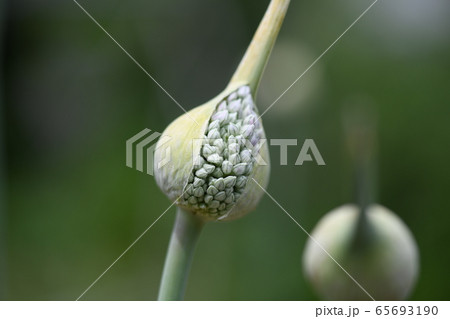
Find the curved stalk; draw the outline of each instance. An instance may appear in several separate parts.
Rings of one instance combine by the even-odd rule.
[[[247,82],[251,89],[253,97],[255,94],[263,72],[280,29],[286,13],[290,0],[272,0],[245,54],[233,76],[229,85],[240,82]]]
[[[159,291],[158,300],[182,300],[184,295],[188,275],[190,268],[195,247],[204,223],[192,213],[184,210],[178,207],[177,214],[168,249]]]

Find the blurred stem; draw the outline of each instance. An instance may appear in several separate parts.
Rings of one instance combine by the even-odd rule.
[[[370,238],[370,229],[368,229],[367,216],[367,210],[369,206],[373,201],[373,195],[374,191],[373,182],[374,178],[373,171],[375,152],[375,122],[373,109],[367,106],[368,101],[358,101],[355,107],[348,108],[344,114],[344,123],[346,131],[346,139],[350,153],[353,177],[354,199],[360,209],[360,212],[356,229],[355,239],[357,243],[361,243],[365,242],[367,238]]]
[[[286,13],[290,0],[272,0],[245,54],[233,76],[229,85],[240,82],[247,82],[249,85],[253,94],[256,95],[256,91],[266,64],[280,29]]]
[[[184,295],[187,280],[193,255],[197,241],[204,224],[200,219],[190,212],[178,207],[177,214],[167,253],[159,291],[158,300],[182,300]]]
[[[367,224],[367,211],[368,207],[372,202],[371,166],[370,159],[363,155],[356,158],[353,163],[354,185],[355,190],[354,191],[356,201],[360,208],[360,213],[358,221],[358,231],[365,234],[367,230],[366,228]]]

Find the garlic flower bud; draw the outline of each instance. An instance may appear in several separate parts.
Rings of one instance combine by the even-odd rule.
[[[265,133],[248,85],[234,85],[214,99],[204,105],[200,106],[181,116],[168,126],[157,145],[155,153],[155,176],[157,183],[164,193],[179,206],[197,215],[205,220],[229,220],[237,218],[253,210],[264,193],[261,188],[251,181],[252,177],[263,186],[267,186],[270,170],[268,148],[265,142]],[[163,159],[167,148],[170,148],[171,161],[159,168],[158,164]]]
[[[262,124],[253,100],[261,77],[289,5],[289,0],[272,0],[245,54],[225,90],[216,97],[205,104],[197,107],[179,117],[166,128],[158,142],[155,152],[154,167],[156,181],[163,192],[182,209],[192,212],[203,220],[230,220],[241,217],[255,208],[263,194],[262,188],[251,180],[255,179],[262,187],[267,187],[270,170],[268,149]],[[159,165],[166,156],[168,148],[171,154],[170,162],[165,165]]]
[[[332,211],[323,217],[310,235],[323,247],[323,249],[311,238],[307,242],[303,257],[303,264],[306,277],[311,283],[320,297],[326,300],[368,300],[372,299],[348,276],[349,273],[375,300],[404,300],[410,293],[414,286],[419,270],[418,248],[412,234],[404,223],[393,213],[383,206],[377,205],[367,207],[364,234],[357,235],[358,223],[361,213],[359,207],[355,205],[344,205]],[[347,274],[325,253],[324,249],[346,270]]]

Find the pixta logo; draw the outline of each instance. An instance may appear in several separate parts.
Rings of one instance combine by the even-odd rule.
[[[166,135],[162,136],[160,132],[152,132],[150,129],[146,128],[133,136],[126,141],[126,166],[130,167],[142,172],[146,172],[149,175],[153,175],[154,166],[158,169],[171,162],[171,150],[167,143],[172,138]],[[287,156],[288,146],[294,146],[298,145],[296,139],[280,139],[260,140],[258,144],[254,145],[249,141],[242,139],[241,144],[252,150],[251,156],[257,164],[263,166],[268,164],[262,158],[259,153],[259,149],[266,143],[271,147],[280,147],[280,152],[279,165],[284,166],[288,165],[287,160]],[[294,165],[297,166],[302,165],[306,162],[316,162],[317,165],[326,165],[313,139],[305,139],[299,153]],[[203,156],[205,153],[205,148],[207,145],[212,153],[218,152],[221,148],[217,142],[224,142],[220,139],[214,142],[210,139],[194,139],[193,146],[200,144],[196,149],[203,148]],[[155,166],[154,159],[154,152],[157,148],[161,149],[162,156],[159,162]],[[242,153],[238,152],[238,156],[246,156],[249,154],[242,154],[249,151],[243,151]],[[218,159],[222,158],[220,154],[213,154]],[[197,160],[194,157],[193,163]],[[159,137],[159,143],[156,142]]]
[[[153,175],[154,165],[154,152],[157,147],[156,142],[161,135],[159,132],[152,132],[150,129],[146,128],[135,135],[126,141],[126,166],[131,168],[135,167],[136,170],[143,172],[145,166],[147,175]],[[167,136],[161,136],[158,148],[163,148],[163,157],[157,164],[157,168],[160,168],[170,162],[171,152],[169,147],[167,147],[167,143],[171,138]]]
[[[305,140],[300,150],[299,154],[295,163],[295,166],[303,165],[304,162],[314,161],[321,166],[326,164],[313,139],[305,139]],[[270,146],[280,146],[280,166],[287,166],[287,146],[297,146],[297,139],[270,139]],[[311,156],[313,154],[314,158]]]

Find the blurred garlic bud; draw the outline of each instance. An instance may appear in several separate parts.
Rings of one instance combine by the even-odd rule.
[[[263,128],[248,85],[237,85],[231,87],[209,102],[192,110],[178,118],[168,126],[162,135],[170,137],[167,142],[163,137],[158,143],[155,153],[155,177],[158,185],[167,196],[178,205],[206,220],[229,220],[237,218],[253,210],[263,195],[261,188],[249,180],[253,178],[263,186],[267,186],[270,170],[268,149]],[[163,159],[167,148],[171,150],[171,161],[159,168],[158,164]],[[164,142],[164,146],[158,144]]]
[[[363,220],[360,219],[360,210],[358,206],[349,204],[340,207],[330,212],[322,218],[311,234],[314,239],[365,289],[375,300],[404,300],[409,295],[413,288],[419,271],[419,261],[417,245],[411,233],[405,224],[392,212],[380,205],[372,205],[368,207]],[[311,283],[320,297],[326,300],[368,300],[372,299],[312,240],[308,239],[303,257],[304,270],[307,278]],[[358,232],[363,226],[363,234]],[[358,224],[363,221],[364,225]]]

